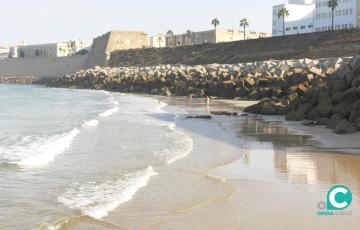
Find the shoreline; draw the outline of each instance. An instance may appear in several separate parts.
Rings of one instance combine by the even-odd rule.
[[[287,179],[283,178],[282,173],[268,176],[269,172],[263,171],[260,167],[264,167],[264,161],[271,164],[271,159],[262,155],[276,156],[282,147],[268,146],[262,144],[257,145],[263,141],[251,140],[252,144],[243,149],[244,152],[242,156],[227,163],[215,167],[208,170],[206,176],[220,180],[224,185],[229,186],[233,189],[233,193],[225,199],[213,201],[206,205],[195,210],[191,213],[182,214],[167,222],[150,229],[167,229],[171,226],[174,229],[182,229],[182,227],[187,226],[191,229],[204,229],[216,226],[220,227],[228,226],[253,229],[271,229],[275,226],[276,229],[288,229],[291,225],[291,229],[318,228],[338,226],[340,225],[332,219],[319,221],[319,217],[315,217],[317,200],[321,200],[325,195],[326,190],[333,182],[330,178],[331,174],[326,175],[330,180],[327,179],[322,182],[308,178],[306,181],[299,180],[292,176]],[[285,163],[292,167],[299,167],[292,163],[292,158],[306,161],[313,158],[315,162],[321,159],[326,162],[346,160],[347,164],[353,161],[360,162],[360,156],[349,153],[342,154],[324,149],[319,149],[318,142],[314,142],[310,137],[311,145],[303,149],[300,145],[300,150],[295,146],[284,146],[285,150],[285,154],[291,156]],[[287,199],[289,204],[296,203],[300,209],[298,209],[298,215],[283,212],[292,208],[286,205],[279,207],[283,216],[279,217],[270,216],[272,217],[263,218],[263,222],[257,222],[253,219],[255,213],[249,215],[246,207],[258,209],[260,213],[264,216],[266,212],[259,210],[270,210],[261,206],[261,202],[252,203],[251,200],[245,200],[241,197],[251,197],[251,189],[255,189],[256,193],[260,192],[266,197],[270,197],[276,200],[268,202],[267,199],[261,198],[260,200],[267,201],[271,207],[276,207],[275,201],[280,202],[280,199]],[[262,122],[258,117],[249,115],[246,119],[254,119],[270,127],[275,126],[281,126],[290,131],[289,135],[293,135],[300,138],[308,135],[319,136],[317,133],[306,130],[301,130],[299,122],[295,126],[291,123],[283,122],[284,117],[260,116],[265,119]],[[342,183],[347,184],[353,188],[354,193],[359,194],[360,190],[359,186],[360,174],[353,165],[350,169],[354,171],[358,177],[355,183],[346,179],[348,176],[342,175],[344,168],[340,169],[338,177],[343,179]],[[220,117],[222,122],[229,123],[230,126],[236,123],[242,123],[237,118],[231,117]],[[205,218],[205,212],[207,216],[221,216],[222,220],[215,222]],[[309,200],[303,203],[293,200],[297,196],[307,196]],[[249,170],[246,162],[250,156],[250,163],[253,156],[254,158],[254,169]],[[242,107],[241,102],[228,103],[230,111],[234,111],[234,107],[238,106]],[[357,226],[353,223],[346,223],[337,217],[338,222],[352,227]],[[331,130],[327,130],[328,135],[334,135],[334,138],[340,139],[344,137],[331,133]],[[293,191],[294,195],[285,194],[281,189]],[[307,166],[297,173],[302,171],[310,176],[312,172],[307,172]],[[360,209],[358,202],[353,207],[357,213]],[[354,202],[359,200],[359,195],[354,195]],[[188,221],[192,221],[190,225],[180,224]],[[235,134],[232,130],[226,129],[226,132]],[[239,210],[239,206],[241,211],[234,215],[235,210]],[[309,221],[306,223],[302,222],[305,218]],[[325,168],[319,168],[320,171],[328,169]],[[280,194],[274,197],[272,197],[274,194]],[[286,170],[293,170],[291,167]],[[220,226],[218,222],[222,222]],[[290,181],[285,183],[286,180]],[[254,197],[252,199],[258,199]]]
[[[332,184],[339,183],[347,185],[354,190],[354,212],[359,212],[360,170],[356,167],[360,161],[359,155],[340,154],[319,148],[309,134],[318,135],[310,130],[297,130],[300,122],[284,122],[281,116],[221,116],[213,115],[213,120],[186,119],[186,114],[206,114],[211,111],[235,111],[241,113],[239,109],[251,102],[215,100],[207,107],[205,99],[191,99],[184,97],[161,97],[152,95],[130,94],[155,99],[167,104],[163,109],[180,116],[176,127],[190,136],[194,141],[193,152],[173,164],[158,167],[156,171],[160,176],[152,178],[147,186],[137,192],[132,200],[121,205],[115,209],[102,221],[93,221],[88,218],[74,224],[70,229],[81,229],[85,225],[96,226],[108,225],[125,227],[129,229],[204,229],[235,228],[266,229],[270,226],[275,226],[279,229],[289,228],[291,221],[295,221],[299,226],[311,228],[330,227],[334,224],[334,220],[323,220],[319,224],[314,216],[317,201],[324,199],[326,190]],[[294,204],[300,207],[298,214],[301,220],[308,219],[309,223],[296,222],[298,216],[285,212],[293,207],[279,204],[285,200],[287,204]],[[265,215],[270,212],[274,208],[283,215],[279,217],[270,217]],[[302,203],[296,200],[297,196],[306,197],[307,201]],[[261,224],[255,220],[257,215],[265,216]],[[123,93],[111,92],[115,98]],[[331,134],[340,139],[350,135],[342,136]],[[263,208],[264,203],[270,207]],[[356,226],[346,223],[350,227]],[[285,191],[291,191],[290,195]],[[360,221],[354,223],[360,225]]]
[[[277,115],[258,115],[250,114],[250,116],[257,116],[262,118],[266,122],[272,122],[292,130],[299,134],[312,136],[314,140],[319,141],[319,146],[317,147],[322,147],[323,150],[329,150],[333,149],[334,151],[344,149],[344,154],[360,154],[359,150],[360,148],[360,133],[358,132],[356,133],[340,135],[335,133],[330,129],[329,129],[324,126],[318,126],[314,127],[308,126],[303,125],[303,121],[286,121],[285,116]],[[232,100],[220,100],[222,101],[236,107],[238,107],[239,102]],[[242,108],[241,104],[239,108]]]

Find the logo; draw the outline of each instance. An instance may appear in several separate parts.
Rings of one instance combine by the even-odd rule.
[[[348,215],[352,215],[352,211],[345,210],[351,205],[352,201],[352,195],[351,191],[348,187],[341,185],[337,185],[333,187],[327,192],[326,202],[322,201],[318,203],[318,208],[317,215],[320,216],[335,216]]]

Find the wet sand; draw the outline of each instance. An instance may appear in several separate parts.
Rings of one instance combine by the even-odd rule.
[[[248,116],[230,117],[216,116],[212,121],[183,119],[188,114],[205,114],[210,111],[219,110],[230,110],[239,112],[242,107],[241,102],[229,103],[222,101],[215,101],[208,107],[203,99],[169,98],[159,98],[169,104],[167,109],[176,110],[180,117],[177,126],[188,134],[194,141],[194,150],[190,155],[169,166],[164,166],[158,169],[159,176],[154,177],[145,189],[140,190],[130,202],[124,204],[101,221],[85,218],[72,225],[70,229],[223,229],[357,229],[360,224],[360,156],[355,154],[358,148],[357,135],[339,136],[332,135],[330,130],[326,130],[303,127],[298,123],[285,123],[282,117],[262,117]],[[334,184],[342,184],[349,187],[353,194],[353,202],[349,209],[353,212],[351,216],[317,216],[318,202],[326,200],[326,193]]]

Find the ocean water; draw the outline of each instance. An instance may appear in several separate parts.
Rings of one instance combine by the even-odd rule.
[[[165,167],[188,156],[193,150],[193,139],[175,125],[179,115],[162,110],[166,104],[155,99],[117,93],[110,93],[102,91],[58,89],[27,85],[0,85],[0,229],[56,229],[56,223],[66,220],[70,217],[86,216],[96,220],[102,220],[121,205],[130,201],[139,190],[145,188],[152,179],[159,176],[158,168]]]

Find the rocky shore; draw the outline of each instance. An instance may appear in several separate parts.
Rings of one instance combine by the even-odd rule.
[[[143,93],[156,95],[173,96],[203,97],[207,95],[215,97],[250,100],[259,100],[265,98],[278,98],[285,99],[290,102],[302,95],[313,85],[323,84],[325,78],[335,72],[343,63],[347,61],[347,58],[332,58],[317,60],[305,59],[295,60],[279,61],[273,60],[261,62],[234,64],[215,64],[191,66],[183,65],[165,65],[149,67],[125,67],[111,68],[107,67],[84,70],[63,77],[50,82],[48,86],[55,87],[63,87],[97,89],[136,93]]]
[[[317,85],[313,87],[305,93],[303,97],[297,99],[289,106],[289,110],[286,118],[289,120],[294,120],[298,121],[307,120],[304,124],[313,126],[320,125],[324,125],[328,128],[333,129],[335,133],[342,134],[349,133],[353,133],[360,130],[360,56],[355,56],[348,64],[344,65],[323,84]]]
[[[287,119],[299,121],[306,120],[304,124],[313,126],[320,125],[325,125],[340,134],[355,132],[360,129],[360,56],[352,58],[334,58],[314,60],[306,59],[280,61],[272,60],[261,62],[234,64],[215,64],[191,66],[183,65],[165,65],[149,67],[97,67],[93,69],[84,70],[50,81],[48,86],[57,87],[96,89],[134,93],[142,93],[155,95],[174,96],[205,97],[205,96],[246,100],[262,100],[257,104],[246,108],[245,112],[268,115],[287,115]]]

